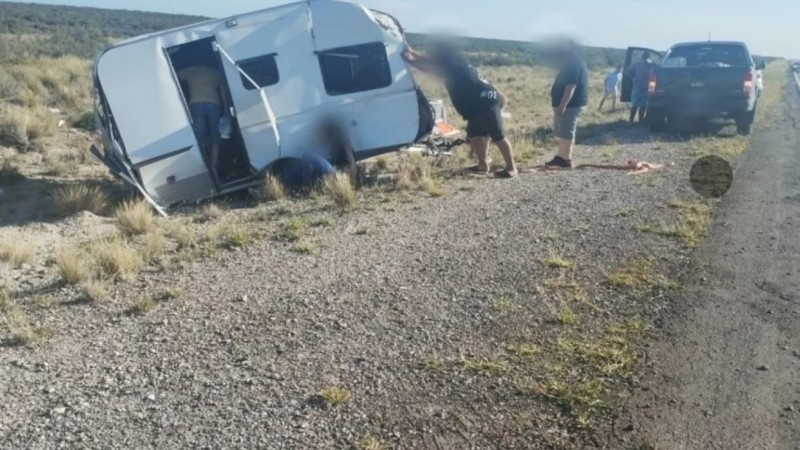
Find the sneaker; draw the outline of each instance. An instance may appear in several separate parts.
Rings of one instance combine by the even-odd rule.
[[[567,160],[559,156],[555,156],[552,160],[546,163],[545,166],[549,168],[569,168],[569,169],[573,168],[572,162],[571,160]]]

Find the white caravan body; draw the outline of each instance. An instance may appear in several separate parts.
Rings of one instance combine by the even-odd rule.
[[[201,200],[253,186],[275,162],[298,157],[319,147],[317,131],[323,121],[334,120],[348,137],[357,161],[401,148],[427,137],[435,124],[428,103],[414,79],[409,64],[402,59],[406,39],[399,23],[392,17],[356,4],[334,0],[310,0],[130,39],[105,50],[94,63],[97,120],[104,138],[105,150],[92,149],[117,175],[136,187],[153,205],[164,209],[175,203]],[[199,62],[212,64],[222,72],[234,133],[224,142],[220,159],[229,165],[226,178],[215,178],[209,168],[209,156],[202,150],[193,126],[187,87],[181,84],[178,72]]]

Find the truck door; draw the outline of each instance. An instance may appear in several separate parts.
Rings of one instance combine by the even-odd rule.
[[[624,68],[621,93],[621,102],[629,103],[631,100],[634,80],[632,75],[629,70],[631,66],[640,60],[645,52],[649,52],[654,63],[658,64],[662,56],[662,53],[651,49],[639,47],[630,47],[627,49],[625,61],[623,67]]]

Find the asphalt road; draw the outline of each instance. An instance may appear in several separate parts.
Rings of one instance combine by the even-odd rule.
[[[674,317],[666,322],[665,338],[648,353],[652,365],[643,387],[630,404],[629,412],[618,421],[616,433],[619,448],[760,450],[765,449],[800,449],[800,97],[792,85],[786,88],[786,114],[774,127],[756,133],[752,138],[751,147],[738,164],[732,189],[724,200],[711,226],[709,238],[699,252],[698,269],[674,305]]]

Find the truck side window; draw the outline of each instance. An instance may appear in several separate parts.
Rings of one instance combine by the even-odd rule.
[[[276,54],[270,54],[238,62],[239,67],[251,78],[258,84],[258,87],[254,86],[244,75],[240,76],[244,87],[248,90],[253,90],[277,84],[280,78],[276,60]]]
[[[390,86],[392,82],[391,73],[386,49],[384,43],[372,43],[328,50],[319,53],[319,60],[326,91],[330,96],[335,96],[378,89]]]

